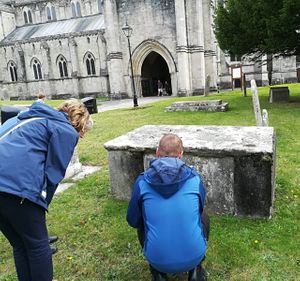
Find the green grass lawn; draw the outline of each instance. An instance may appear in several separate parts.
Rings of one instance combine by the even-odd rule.
[[[136,239],[136,232],[127,225],[125,218],[127,202],[115,200],[110,195],[107,151],[103,148],[103,143],[136,128],[146,124],[226,125],[254,126],[255,122],[250,91],[248,91],[248,97],[243,97],[241,92],[236,91],[203,97],[194,97],[176,98],[142,107],[110,111],[94,115],[94,128],[79,144],[79,153],[81,161],[85,164],[102,166],[101,171],[79,182],[73,187],[54,199],[47,218],[49,233],[58,235],[60,239],[57,243],[59,251],[54,257],[55,278],[59,281],[94,281],[99,280],[130,281],[151,280],[147,265]],[[211,216],[211,233],[207,255],[204,265],[208,273],[209,280],[262,281],[275,281],[300,280],[300,118],[300,84],[289,85],[291,93],[289,103],[273,104],[268,103],[268,87],[259,89],[261,108],[267,108],[269,115],[269,125],[275,127],[277,138],[276,198],[274,204],[274,214],[272,220],[239,218],[230,216]],[[230,110],[226,112],[164,112],[164,107],[175,101],[184,100],[198,100],[202,99],[221,99],[229,103]],[[17,280],[10,246],[0,233],[0,281]],[[187,280],[186,273],[175,276],[171,276],[169,280]]]

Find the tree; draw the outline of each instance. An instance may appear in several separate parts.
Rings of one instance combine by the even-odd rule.
[[[267,55],[268,59],[272,57],[271,55],[279,55],[288,56],[300,54],[300,0],[228,0],[226,1],[219,1],[216,11],[214,22],[214,30],[219,45],[222,50],[233,55],[253,55],[255,59]],[[272,68],[270,61],[267,64],[271,70]]]

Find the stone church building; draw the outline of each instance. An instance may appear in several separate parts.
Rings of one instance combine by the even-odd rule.
[[[157,80],[164,82],[168,95],[185,96],[201,94],[208,89],[239,87],[242,82],[242,73],[246,74],[247,80],[256,79],[258,85],[268,84],[267,67],[259,62],[255,63],[228,56],[221,52],[217,45],[212,26],[216,0],[55,0],[51,1],[39,0],[0,0],[0,99],[35,99],[38,93],[42,92],[50,99],[92,96],[97,97],[120,98],[132,96],[131,69],[128,40],[121,29],[126,23],[132,27],[132,33],[129,40],[132,57],[132,70],[138,97],[157,95]],[[287,59],[277,58],[273,64],[273,80],[279,83],[297,81],[297,67],[300,63],[294,56]]]

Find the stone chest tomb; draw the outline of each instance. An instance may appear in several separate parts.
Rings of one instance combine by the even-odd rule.
[[[206,201],[206,206],[209,212],[219,214],[227,214],[250,217],[271,217],[275,183],[275,133],[273,127],[246,127],[220,126],[162,125],[158,126],[152,125],[147,125],[134,130],[124,135],[114,139],[104,144],[109,154],[110,183],[112,193],[115,198],[129,200],[131,195],[131,190],[136,177],[148,167],[150,159],[154,158],[157,145],[160,139],[164,134],[171,133],[177,134],[183,140],[184,150],[184,155],[183,159],[187,164],[195,167],[197,171],[201,174],[205,184],[207,196]]]

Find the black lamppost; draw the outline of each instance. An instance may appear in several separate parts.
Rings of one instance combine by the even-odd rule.
[[[133,73],[132,56],[131,52],[130,37],[132,34],[132,27],[128,25],[127,20],[125,24],[122,28],[122,30],[125,36],[127,37],[128,45],[130,60],[131,73],[131,77],[133,93],[133,99],[134,107],[137,107],[138,105],[137,97],[136,92],[134,78]]]

